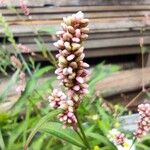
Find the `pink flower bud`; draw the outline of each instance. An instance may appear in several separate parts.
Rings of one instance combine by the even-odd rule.
[[[78,12],[74,15],[73,15],[75,18],[77,22],[84,18],[84,14],[80,11]]]
[[[29,8],[27,6],[27,2],[24,0],[20,0],[20,6],[23,12],[26,16],[28,16],[30,12]]]
[[[73,70],[71,67],[68,67],[67,72],[68,70],[68,74],[72,74]]]
[[[84,81],[82,77],[76,77],[76,79],[79,83],[83,84],[81,83],[84,83]]]
[[[90,65],[82,61],[80,61],[80,63],[81,67],[88,68],[89,66]]]
[[[65,42],[64,45],[66,49],[70,51],[71,49],[71,47],[69,42]]]
[[[68,26],[67,28],[69,33],[70,32],[72,34],[76,33],[75,32],[75,30],[72,26]]]
[[[62,72],[62,69],[61,68],[57,68],[55,71],[55,74],[58,74]]]
[[[72,35],[68,33],[64,33],[66,34],[63,34],[63,40],[66,41],[70,41],[72,39]]]
[[[69,61],[73,60],[75,57],[75,56],[76,55],[72,54],[68,56],[67,59]]]
[[[72,43],[72,50],[74,51],[80,48],[82,46],[80,44],[76,43]]]
[[[22,65],[19,59],[15,56],[11,56],[10,59],[13,66],[17,68],[21,68],[22,66]]]
[[[73,106],[74,104],[72,100],[68,100],[67,103],[69,106]]]
[[[66,57],[60,56],[59,58],[59,62],[63,64],[66,64],[67,62],[68,61],[64,58]]]
[[[67,68],[64,68],[63,71],[63,75],[68,75],[68,72]]]
[[[140,45],[140,47],[143,47],[144,43],[144,38],[142,36],[139,41]]]
[[[72,88],[76,91],[79,91],[80,89],[79,85],[77,85]]]
[[[68,117],[72,117],[74,114],[72,112],[68,112]]]
[[[23,53],[31,53],[32,52],[30,48],[26,47],[25,45],[19,44],[17,46],[21,51]]]
[[[75,31],[75,35],[78,39],[79,37],[80,39],[81,33],[80,29],[76,29]]]
[[[78,43],[80,42],[80,39],[78,38],[74,38],[76,37],[72,38],[72,41]]]
[[[61,23],[61,25],[64,31],[67,31],[67,25],[65,23]]]

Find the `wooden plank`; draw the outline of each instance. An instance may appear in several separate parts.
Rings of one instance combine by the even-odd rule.
[[[48,5],[49,7],[49,5],[60,6],[84,6],[101,5],[108,5],[106,6],[111,5],[109,6],[114,5],[136,5],[134,4],[143,5],[150,4],[150,1],[148,0],[141,0],[143,1],[135,0],[108,0],[110,1],[102,0],[85,0],[87,1],[83,0],[70,0],[72,1],[64,0],[59,1],[53,0],[37,0],[35,4],[35,0],[27,0],[29,6],[35,7],[36,6],[44,6]],[[19,1],[17,0],[5,0],[1,5],[1,7],[7,7],[5,6],[9,5],[17,7],[19,6]]]
[[[115,6],[86,6],[70,7],[52,7],[54,6],[43,7],[33,8],[35,7],[30,8],[30,13],[33,14],[44,14],[42,13],[60,14],[71,13],[71,14],[78,11],[83,11],[84,13],[95,12],[100,12],[98,13],[107,12],[122,12],[126,11],[124,12],[131,11],[148,11],[150,10],[150,6],[148,5],[137,5],[129,6],[131,5],[125,6],[127,5],[122,6],[118,6],[114,5]],[[13,10],[5,8],[1,8],[1,13],[4,15],[13,15],[15,12]],[[16,8],[16,11],[21,14],[22,14],[22,10],[21,12],[20,8]]]
[[[127,55],[135,54],[139,54],[141,53],[140,50],[139,46],[125,46],[121,47],[114,47],[116,48],[111,47],[99,48],[93,49],[95,48],[89,48],[91,49],[85,48],[85,50],[86,58],[99,57],[112,56]],[[24,44],[28,47],[33,51],[37,53],[41,53],[38,49],[37,45],[33,44]],[[58,51],[54,49],[51,49],[49,46],[49,44],[46,44],[46,45],[50,52],[52,52],[53,55],[54,53],[54,55],[58,53]],[[14,51],[12,46],[7,45],[6,47],[6,51],[12,52]],[[150,48],[150,46],[147,46],[147,48]],[[36,57],[35,55],[35,59],[37,59]],[[38,60],[40,60],[39,58]]]
[[[126,38],[122,38],[106,39],[99,39],[89,40],[85,41],[85,48],[88,49],[106,48],[109,47],[117,47],[132,46],[138,46],[139,44],[139,37],[128,37]],[[38,51],[38,48],[35,43],[27,43],[26,45],[30,48],[34,50],[35,48],[35,52]],[[45,43],[45,44],[48,48],[49,49],[55,51],[56,51],[56,49],[53,45],[53,43]],[[149,45],[150,43],[150,36],[146,36],[144,37],[145,43],[145,44]],[[7,49],[12,49],[12,46],[8,44],[6,45]]]
[[[8,7],[6,6],[19,7],[20,6],[20,2],[17,0],[5,0],[1,3],[0,7]],[[40,6],[44,6],[46,4],[46,0],[37,0],[35,3],[35,0],[26,0],[26,1],[28,5],[28,6],[35,7]],[[53,1],[51,0],[47,0],[48,3],[51,3]]]
[[[140,20],[143,18],[139,19],[120,18],[117,18],[113,19],[91,19],[91,21],[89,25],[90,30],[93,32],[101,32],[124,31],[139,30],[143,27],[145,27],[144,23]],[[30,33],[34,31],[34,30],[38,30],[42,28],[51,28],[56,30],[60,30],[61,29],[60,25],[59,25],[61,21],[50,21],[46,20],[48,21],[38,21],[20,22],[14,22],[10,23],[10,27],[13,33],[18,34],[20,34],[30,32]],[[0,27],[0,32],[3,33],[3,29],[1,28]],[[145,28],[148,29],[150,28],[150,27]]]
[[[97,95],[101,95],[105,97],[110,96],[117,94],[131,91],[139,89],[143,88],[142,87],[142,70],[140,69],[134,69],[132,70],[119,72],[112,75],[97,83],[95,90]],[[150,68],[148,67],[149,68],[144,68],[143,70],[144,82],[145,86],[150,86],[150,75],[149,77],[150,72]]]
[[[130,17],[128,18],[135,17],[142,17],[140,16],[144,17],[145,14],[149,14],[149,11],[126,11],[122,12],[102,12],[98,13],[93,12],[89,13],[88,12],[85,14],[86,18],[93,18],[91,19],[98,18],[106,18],[123,17]],[[71,13],[65,13],[53,14],[49,13],[33,14],[31,12],[30,17],[31,18],[33,19],[31,20],[63,20],[61,19],[65,16],[69,16],[73,14]],[[14,21],[29,20],[29,18],[22,14],[23,15],[17,16],[16,14],[10,15],[5,14],[4,16],[7,21]]]
[[[88,40],[95,39],[108,39],[112,38],[133,37],[140,37],[141,35],[142,34],[138,31],[127,31],[123,32],[119,32],[105,33],[89,33],[89,35]],[[37,38],[37,36],[32,34],[30,36],[30,34],[28,35],[22,35],[14,36],[18,39],[18,43],[33,43],[36,41],[33,39]],[[48,42],[52,42],[56,41],[57,38],[53,38],[52,36],[48,35],[40,35],[40,36],[43,40],[43,41],[47,43]],[[150,36],[150,31],[147,31],[143,33],[143,36]]]
[[[90,49],[91,50],[86,49],[85,52],[87,58],[95,57],[99,57],[112,56],[127,55],[136,54],[140,54],[140,48],[137,46],[133,46],[131,47],[122,47],[108,48],[104,48]]]

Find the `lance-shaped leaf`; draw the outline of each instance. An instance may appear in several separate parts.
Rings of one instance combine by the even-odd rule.
[[[26,142],[25,147],[24,149],[28,149],[27,148],[35,134],[42,128],[46,126],[44,125],[48,125],[46,123],[51,119],[57,115],[62,111],[60,110],[56,110],[54,111],[53,111],[48,114],[42,118],[40,120],[30,134]]]
[[[65,129],[63,127],[62,129],[62,124],[55,122],[52,122],[48,123],[43,126],[42,125],[41,131],[49,133],[52,135],[53,135],[61,139],[70,143],[79,147],[85,148],[85,146],[78,135],[73,129],[69,128],[69,127]]]

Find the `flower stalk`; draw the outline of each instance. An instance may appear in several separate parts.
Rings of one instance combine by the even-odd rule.
[[[56,56],[57,60],[58,58],[58,63],[57,68],[55,72],[58,76],[57,75],[57,79],[61,81],[61,85],[64,85],[66,92],[64,97],[64,93],[62,99],[62,92],[58,90],[54,90],[49,98],[50,106],[55,109],[60,108],[61,108],[65,111],[58,116],[58,117],[61,122],[63,122],[64,127],[71,126],[75,129],[77,128],[77,119],[75,113],[84,95],[88,93],[88,86],[86,83],[88,74],[88,70],[86,69],[90,66],[82,60],[85,58],[83,43],[83,42],[88,36],[87,34],[89,30],[88,26],[89,20],[84,18],[84,14],[80,11],[78,13],[71,15],[73,16],[64,17],[63,19],[63,23],[61,23],[62,31],[59,31],[55,34],[57,35],[59,39],[58,41],[54,43],[54,45],[59,51],[59,52]]]

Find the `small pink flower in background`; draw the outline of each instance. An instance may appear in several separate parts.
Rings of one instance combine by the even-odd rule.
[[[136,137],[136,138],[140,138],[147,134],[150,130],[150,104],[146,103],[148,104],[141,104],[138,106],[138,110],[140,117],[138,122],[138,126],[136,132],[134,133]]]
[[[20,96],[25,89],[26,83],[26,76],[24,72],[21,72],[19,75],[19,79],[16,89],[16,91]]]
[[[108,137],[110,141],[114,143],[118,150],[135,150],[135,145],[133,144],[133,140],[131,139],[126,138],[124,133],[122,133],[118,130],[115,128],[111,130],[110,130],[107,136]]]
[[[30,14],[30,11],[27,5],[27,1],[23,0],[20,0],[20,6],[24,14],[27,16]]]
[[[116,135],[115,139],[117,144],[120,145],[124,145],[125,141],[125,135],[122,133],[120,133]]]
[[[26,53],[26,54],[30,53],[32,56],[36,56],[36,54],[28,47],[22,44],[18,44],[17,46],[20,50],[22,53]]]
[[[31,49],[26,46],[22,44],[18,44],[17,46],[21,51],[23,53],[31,53],[32,52]]]
[[[141,36],[139,40],[140,46],[141,47],[143,47],[144,43],[144,38],[142,37]]]
[[[146,13],[144,16],[143,21],[145,25],[149,25],[150,23],[150,19],[149,14]]]
[[[19,59],[15,56],[11,56],[10,58],[12,65],[16,68],[21,68],[22,66],[22,65]]]
[[[4,4],[2,3],[6,0],[0,0],[0,4]]]

